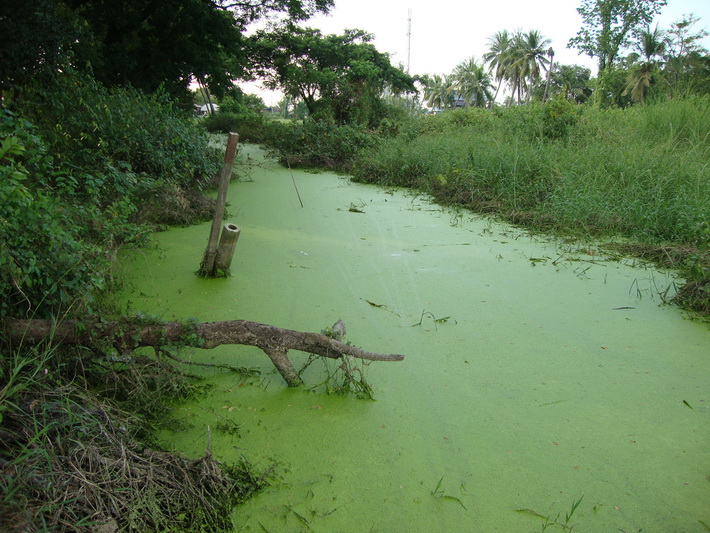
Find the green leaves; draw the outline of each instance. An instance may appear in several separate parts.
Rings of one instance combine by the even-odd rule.
[[[73,217],[68,208],[41,186],[47,177],[55,173],[52,158],[48,155],[44,146],[34,134],[30,124],[5,111],[0,116],[0,134],[6,136],[0,147],[0,317],[33,315],[42,316],[54,309],[65,308],[73,301],[78,300],[88,304],[91,291],[103,285],[103,277],[99,273],[107,261],[97,254],[96,246],[79,242],[76,230],[70,224]]]
[[[574,47],[592,57],[597,57],[599,64],[599,71],[603,71],[617,59],[620,50],[628,45],[634,31],[648,26],[653,19],[666,4],[666,0],[582,0],[581,5],[577,10],[582,17],[584,26],[578,31],[576,36],[569,41],[568,47]]]
[[[320,30],[290,26],[284,29],[271,32],[258,32],[250,41],[256,70],[265,78],[267,87],[281,89],[286,95],[303,100],[308,107],[309,114],[325,120],[333,120],[338,123],[367,125],[372,122],[372,110],[380,100],[385,89],[389,88],[392,93],[415,92],[412,78],[401,70],[391,65],[389,57],[381,53],[370,43],[372,36],[360,30],[347,30],[344,35],[322,35]]]

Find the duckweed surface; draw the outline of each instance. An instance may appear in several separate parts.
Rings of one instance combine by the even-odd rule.
[[[270,488],[234,511],[238,531],[391,532],[447,531],[498,532],[574,531],[579,532],[708,532],[710,526],[710,328],[662,302],[658,294],[674,288],[671,276],[630,259],[606,257],[590,244],[556,242],[464,212],[450,212],[408,192],[356,185],[337,175],[289,171],[266,160],[256,148],[244,148],[251,159],[261,162],[247,181],[231,184],[228,220],[242,230],[230,278],[207,280],[195,276],[209,233],[209,224],[173,229],[156,235],[156,248],[122,257],[130,309],[173,319],[223,320],[248,319],[304,331],[320,331],[342,318],[347,327],[346,340],[370,351],[407,354],[404,361],[371,363],[366,375],[375,392],[375,401],[287,387],[264,354],[254,347],[230,346],[181,354],[198,361],[228,363],[260,370],[260,377],[246,379],[222,370],[209,370],[205,376],[213,386],[204,396],[177,409],[183,425],[163,435],[168,444],[188,454],[204,453],[210,433],[212,452],[223,461],[245,456],[263,468],[276,461],[279,475]],[[302,375],[309,386],[323,380],[323,368],[313,364]],[[308,355],[291,352],[294,365],[304,365]]]

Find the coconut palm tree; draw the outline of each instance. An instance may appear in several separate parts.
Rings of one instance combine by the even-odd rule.
[[[552,60],[546,59],[551,41],[543,36],[538,30],[532,30],[525,33],[520,32],[516,33],[508,60],[510,66],[510,70],[514,72],[514,77],[517,81],[518,101],[520,103],[523,90],[527,91],[527,100],[529,101],[530,93],[527,89],[540,79],[542,70],[547,71]]]
[[[456,66],[452,74],[453,81],[455,85],[455,90],[457,97],[463,101],[463,107],[484,107],[493,99],[492,86],[490,77],[481,64],[477,63],[476,59],[472,57]]]
[[[657,27],[652,31],[648,29],[640,32],[639,39],[638,48],[640,55],[644,60],[636,64],[630,69],[625,90],[622,94],[631,96],[632,101],[637,102],[643,101],[647,94],[648,88],[654,83],[662,78],[660,73],[659,64],[655,57],[662,56],[666,48],[666,40],[665,33]]]
[[[436,74],[427,78],[424,93],[424,103],[433,109],[445,109],[451,105],[453,100],[452,91],[452,83],[449,77]]]
[[[545,90],[542,101],[544,103],[547,99],[553,67],[554,51],[552,47],[550,47],[547,52],[549,60],[547,71],[547,77],[545,86]]]
[[[496,33],[488,39],[489,47],[489,51],[483,55],[483,61],[488,64],[489,72],[493,73],[493,79],[498,83],[494,97],[490,102],[491,107],[497,96],[507,77],[506,66],[506,54],[512,43],[512,37],[507,30],[503,30]]]

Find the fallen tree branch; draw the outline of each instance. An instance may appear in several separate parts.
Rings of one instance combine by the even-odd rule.
[[[73,320],[66,320],[59,323],[50,320],[34,319],[9,319],[2,323],[2,334],[12,345],[50,343],[55,344],[95,345],[99,341],[108,341],[121,351],[150,345],[158,352],[163,346],[184,345],[208,349],[227,344],[233,345],[237,344],[255,346],[265,352],[289,386],[299,386],[303,383],[288,357],[288,350],[296,350],[337,360],[345,355],[371,361],[399,361],[404,359],[404,355],[369,352],[319,333],[295,331],[261,323],[244,320],[198,323],[169,322],[146,324],[138,324],[130,322],[84,322]]]

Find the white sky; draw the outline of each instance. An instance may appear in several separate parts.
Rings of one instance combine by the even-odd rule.
[[[552,41],[556,62],[563,64],[578,64],[592,69],[596,73],[596,60],[566,48],[568,40],[575,36],[583,22],[575,9],[582,3],[578,0],[501,0],[492,3],[461,0],[335,0],[335,7],[329,15],[320,15],[304,22],[303,26],[318,28],[325,34],[342,34],[345,29],[361,29],[375,35],[373,43],[380,52],[389,53],[393,64],[407,66],[408,50],[408,17],[411,9],[410,74],[448,74],[461,62],[473,56],[479,60],[488,49],[488,39],[496,32],[506,29],[512,32],[518,29],[525,31],[536,29]],[[664,30],[684,15],[692,13],[701,20],[692,28],[696,31],[703,29],[710,30],[710,0],[668,0],[668,4],[655,22]],[[267,105],[276,103],[277,99],[263,95]],[[706,48],[710,48],[710,38],[704,41]],[[244,87],[250,93],[252,88]]]

